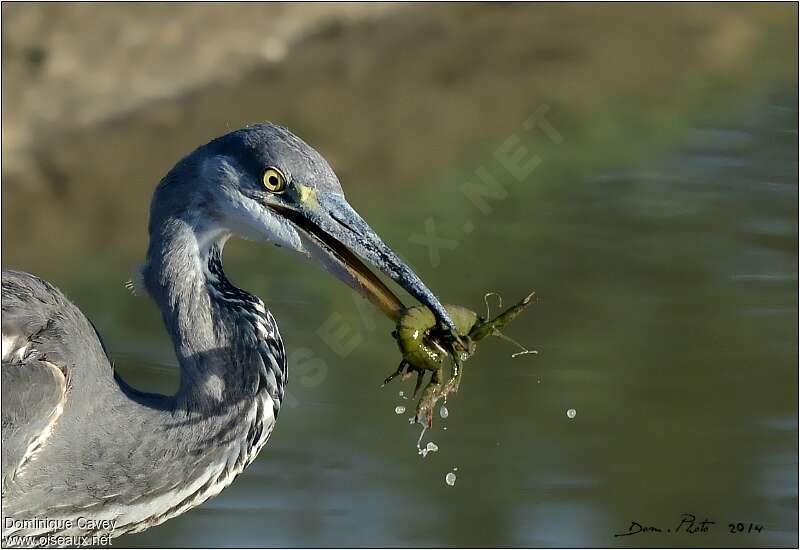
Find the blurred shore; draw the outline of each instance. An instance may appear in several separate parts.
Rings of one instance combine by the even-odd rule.
[[[44,4],[3,4],[4,136],[4,154],[8,153],[9,171],[21,171],[26,156],[42,140],[58,140],[72,131],[90,131],[93,126],[134,111],[146,110],[148,104],[159,101],[170,101],[216,82],[237,77],[257,67],[284,62],[291,48],[319,29],[335,25],[348,26],[362,20],[379,17],[397,7],[390,4],[356,4],[349,3],[240,5],[236,7],[212,3],[146,3],[112,4],[62,3]]]
[[[447,141],[441,148],[460,152],[479,143],[481,138],[507,132],[534,103],[557,101],[567,105],[575,116],[588,116],[612,102],[631,100],[663,110],[680,108],[690,94],[720,78],[735,79],[749,72],[774,73],[772,49],[794,49],[790,41],[794,7],[787,5],[626,5],[624,21],[611,6],[556,4],[488,5],[362,4],[242,4],[233,9],[220,4],[3,4],[3,175],[8,184],[30,188],[60,184],[75,169],[52,150],[71,147],[76,135],[97,134],[97,128],[115,123],[116,132],[125,133],[127,125],[149,123],[157,128],[159,139],[179,142],[183,150],[197,143],[197,135],[186,135],[187,126],[205,125],[219,130],[268,117],[293,124],[334,151],[336,157],[381,155],[402,173],[402,157],[430,149],[430,142]],[[407,151],[386,151],[380,139],[400,132],[411,138],[421,127],[432,139]],[[441,163],[453,162],[453,154],[438,155]],[[337,151],[346,140],[348,151]],[[627,47],[637,38],[638,49]]]

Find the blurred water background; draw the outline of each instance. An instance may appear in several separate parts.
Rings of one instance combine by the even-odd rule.
[[[273,120],[289,127],[329,158],[354,206],[444,300],[482,310],[484,292],[498,291],[508,303],[535,289],[539,302],[507,332],[540,354],[510,359],[515,348],[500,340],[485,343],[468,366],[462,389],[422,442],[435,441],[440,450],[422,459],[415,447],[419,432],[396,407],[412,408],[410,382],[378,388],[399,360],[387,323],[340,284],[300,259],[253,243],[232,242],[226,250],[226,271],[236,284],[261,296],[279,321],[290,356],[290,394],[270,442],[254,464],[222,495],[160,527],[116,541],[123,546],[785,546],[798,545],[798,261],[797,6],[792,4],[522,5],[101,5],[3,4],[3,109],[2,264],[42,275],[63,289],[96,322],[124,376],[143,389],[171,391],[177,383],[177,367],[157,311],[146,298],[133,296],[122,286],[145,252],[147,211],[153,186],[181,155],[220,134],[252,121]],[[683,512],[717,523],[706,533],[674,533]],[[674,532],[614,538],[635,521]],[[730,534],[728,523],[763,524],[761,533]],[[457,467],[455,486],[444,482]]]

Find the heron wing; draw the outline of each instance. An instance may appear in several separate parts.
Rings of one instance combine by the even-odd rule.
[[[19,473],[46,441],[63,410],[67,397],[67,379],[61,369],[45,360],[31,359],[20,363],[3,362],[2,367],[2,482],[3,489]]]
[[[31,461],[50,435],[67,402],[70,384],[70,371],[79,363],[91,360],[93,348],[103,348],[93,327],[77,307],[64,297],[58,289],[38,277],[22,272],[2,270],[2,485],[4,492],[8,483]]]

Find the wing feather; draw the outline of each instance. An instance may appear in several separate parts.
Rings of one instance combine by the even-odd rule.
[[[66,404],[68,383],[65,374],[55,365],[45,360],[32,359],[24,363],[2,363],[2,490],[18,475],[22,473],[26,464],[34,459],[36,452],[44,443],[51,433]]]
[[[2,270],[2,410],[0,415],[2,423],[2,489],[4,493],[10,482],[24,471],[25,466],[31,462],[52,432],[65,407],[68,398],[70,361],[74,355],[69,344],[70,327],[74,327],[74,306],[54,287],[42,279],[26,273],[8,270]]]

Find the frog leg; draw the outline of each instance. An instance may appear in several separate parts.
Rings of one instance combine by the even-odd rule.
[[[402,360],[399,365],[396,371],[389,375],[383,382],[382,387],[386,385],[399,375],[403,374],[404,369],[410,368],[410,364],[406,361]]]
[[[533,302],[535,295],[533,292],[527,296],[504,312],[497,316],[496,318],[478,323],[470,330],[469,336],[471,340],[476,342],[490,335],[497,335],[500,329],[507,325],[515,318],[527,309]]]
[[[456,350],[452,350],[451,355],[453,361],[450,370],[450,376],[443,392],[444,396],[446,396],[452,392],[457,392],[459,388],[463,371],[462,353]]]
[[[416,398],[416,396],[421,386],[423,381],[424,371],[422,370],[418,370],[417,373],[417,378],[414,390],[412,394],[412,399]]]
[[[439,371],[433,371],[429,382],[423,391],[420,399],[417,405],[415,417],[415,421],[429,428],[432,426],[433,408],[442,395],[442,386],[439,375]]]

